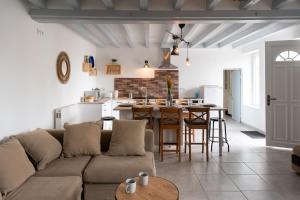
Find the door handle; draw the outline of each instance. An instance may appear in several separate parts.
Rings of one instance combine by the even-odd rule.
[[[278,98],[273,98],[269,95],[267,95],[267,106],[270,106],[271,102],[272,101],[278,100],[276,99]]]

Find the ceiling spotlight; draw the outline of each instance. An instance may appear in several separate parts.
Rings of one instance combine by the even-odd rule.
[[[150,66],[148,60],[145,60],[144,68],[150,68]]]

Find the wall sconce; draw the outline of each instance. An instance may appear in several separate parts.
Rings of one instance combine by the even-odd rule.
[[[150,66],[148,60],[145,60],[144,68],[147,68],[145,69],[150,68]]]

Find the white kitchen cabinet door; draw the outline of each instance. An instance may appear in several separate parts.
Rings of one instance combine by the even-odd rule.
[[[78,106],[79,112],[79,116],[80,122],[98,121],[101,119],[102,115],[102,104],[91,104],[85,103],[87,104],[79,104],[79,108]]]

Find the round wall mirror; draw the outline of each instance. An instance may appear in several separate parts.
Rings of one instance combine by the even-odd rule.
[[[61,66],[62,74],[65,75],[66,75],[68,70],[67,63],[64,61],[63,61]]]
[[[58,57],[57,60],[57,64],[56,66],[57,70],[57,74],[58,78],[59,79],[61,83],[66,84],[68,81],[70,77],[71,70],[70,61],[68,56],[66,52],[61,52]]]

